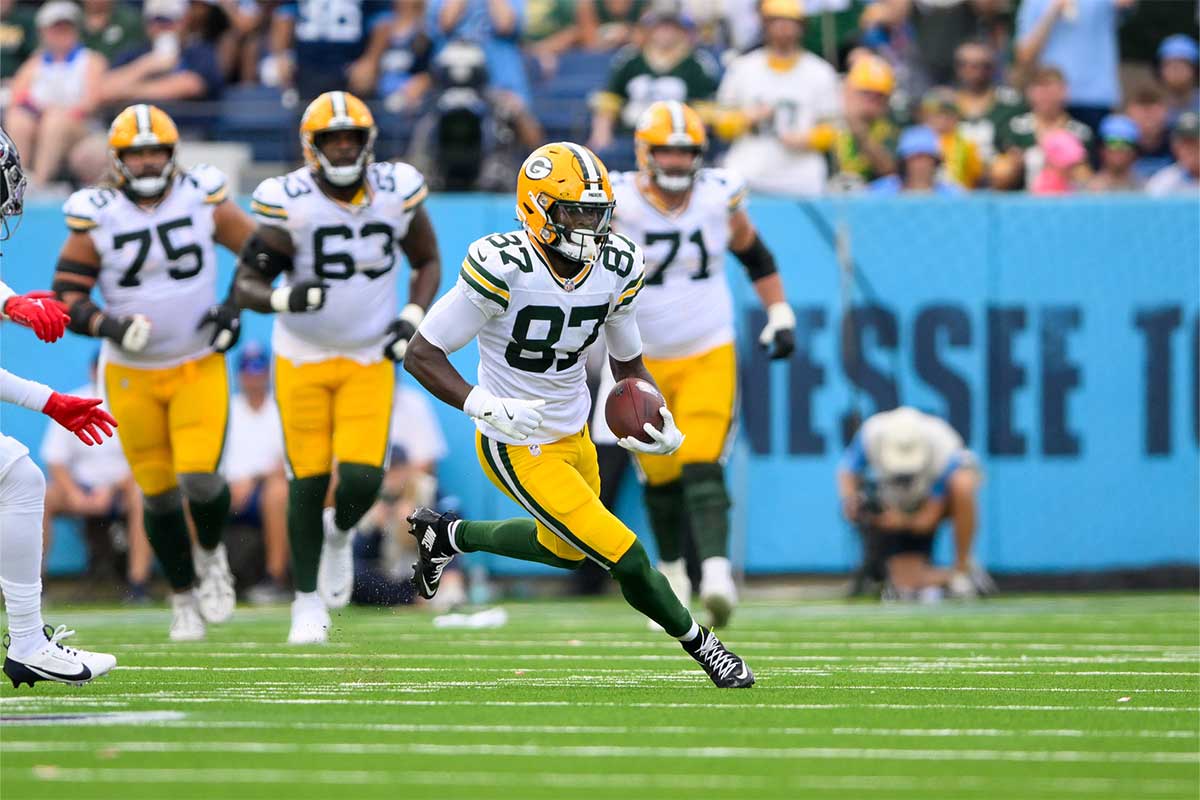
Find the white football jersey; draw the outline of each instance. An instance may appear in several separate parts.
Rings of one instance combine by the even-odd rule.
[[[397,314],[397,282],[402,274],[400,242],[406,237],[412,217],[428,193],[422,175],[407,163],[379,162],[367,165],[367,196],[362,204],[340,203],[322,192],[308,167],[262,182],[253,194],[252,209],[260,223],[286,229],[296,247],[292,270],[281,276],[282,285],[316,278],[328,285],[324,307],[313,313],[277,313],[273,329],[274,352],[298,364],[345,357],[367,364],[382,360],[386,330]]]
[[[725,278],[725,255],[730,242],[730,214],[745,205],[746,187],[738,176],[728,170],[705,168],[697,174],[687,205],[674,213],[664,212],[646,197],[637,185],[638,173],[609,173],[616,201],[613,228],[639,245],[644,250],[646,266],[645,288],[638,302],[637,318],[646,356],[654,358],[679,358],[704,352],[734,340],[732,297]]]
[[[479,356],[478,383],[496,396],[530,400],[545,399],[543,425],[521,445],[544,444],[579,433],[585,426],[591,403],[586,383],[585,352],[601,335],[603,326],[634,312],[635,302],[643,283],[643,257],[639,247],[620,235],[612,235],[598,258],[571,280],[563,280],[554,272],[522,230],[485,237],[471,244],[454,290],[463,294],[490,318],[478,334]],[[511,444],[516,443],[478,419],[475,424],[484,435]]]
[[[198,325],[208,309],[217,302],[217,267],[215,251],[213,211],[227,196],[227,177],[214,167],[203,165],[178,171],[162,201],[151,207],[140,206],[118,189],[102,186],[85,188],[72,194],[63,207],[69,229],[90,235],[101,262],[97,282],[107,315],[119,317],[141,314],[151,322],[149,344],[139,353],[129,353],[107,339],[102,344],[102,358],[111,362],[140,368],[159,368],[173,366],[209,354],[212,329],[198,330]]]

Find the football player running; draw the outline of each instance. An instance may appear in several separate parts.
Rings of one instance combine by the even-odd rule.
[[[707,134],[696,111],[677,101],[660,101],[646,109],[635,133],[638,172],[613,174],[616,209],[613,228],[643,246],[647,263],[645,287],[638,302],[637,323],[643,337],[645,366],[656,380],[688,439],[673,454],[659,454],[635,441],[632,446],[644,485],[644,496],[660,556],[659,567],[684,605],[690,601],[692,589],[682,555],[681,536],[689,530],[701,565],[700,595],[715,627],[726,625],[737,599],[728,552],[730,502],[722,468],[733,436],[737,378],[732,299],[725,277],[725,250],[731,251],[745,267],[768,316],[758,340],[773,359],[786,358],[794,348],[795,318],[773,259],[745,211],[746,186],[740,177],[727,170],[702,167]]]
[[[0,589],[5,603],[9,628],[3,642],[7,650],[2,669],[15,686],[45,681],[82,685],[109,672],[117,663],[114,656],[66,647],[61,641],[74,634],[63,625],[53,630],[44,624],[41,612],[42,528],[46,479],[28,455],[28,448],[15,439],[0,433],[0,556]],[[90,445],[99,444],[117,423],[99,406],[101,401],[58,394],[45,385],[18,377],[0,368],[0,401],[9,402],[46,414]],[[42,291],[20,296],[0,281],[0,306],[2,318],[32,328],[41,340],[51,342],[61,337],[67,320],[65,308]],[[9,238],[9,220],[21,215],[26,181],[17,150],[7,134],[0,130],[0,242]]]
[[[285,175],[264,181],[253,194],[252,208],[260,224],[243,252],[236,279],[235,297],[241,307],[276,315],[273,334],[275,396],[282,421],[290,480],[288,523],[296,593],[288,642],[317,643],[327,641],[328,609],[347,605],[353,585],[352,536],[356,525],[377,498],[385,467],[395,378],[394,362],[403,362],[408,345],[436,292],[440,278],[440,260],[432,224],[421,203],[428,194],[423,176],[408,164],[372,161],[377,128],[365,103],[345,91],[323,93],[307,107],[300,126],[306,166]],[[411,266],[407,305],[396,315],[401,250]],[[334,458],[338,462],[334,507],[324,508]]]
[[[602,505],[596,452],[585,426],[590,404],[581,354],[604,333],[614,376],[654,382],[641,362],[642,344],[633,312],[644,282],[642,250],[625,237],[609,233],[614,200],[606,168],[588,148],[561,141],[534,150],[518,175],[516,211],[523,229],[484,237],[470,245],[456,285],[433,306],[410,345],[406,367],[432,394],[475,419],[477,455],[487,477],[534,517],[497,521],[468,521],[420,507],[408,518],[419,549],[414,579],[423,597],[435,596],[444,567],[459,553],[483,551],[567,569],[578,568],[588,557],[611,572],[628,603],[677,638],[718,687],[749,687],[755,680],[748,667],[708,630],[696,624],[631,531]],[[645,426],[654,443],[640,447],[663,456],[677,451],[684,439],[666,406],[662,407],[663,429]],[[469,385],[450,363],[447,356],[477,338],[480,352],[479,385]],[[636,440],[629,436],[620,443],[630,448]]]
[[[149,104],[128,106],[113,120],[109,132],[110,174],[98,185],[75,192],[63,207],[70,233],[60,253],[53,288],[69,309],[72,332],[101,339],[100,379],[107,402],[122,426],[121,444],[143,497],[147,537],[172,591],[173,616],[168,635],[173,642],[203,640],[207,623],[225,622],[233,612],[236,598],[222,537],[229,513],[230,494],[218,470],[227,426],[229,388],[224,353],[237,342],[240,330],[239,310],[228,301],[218,302],[215,242],[238,253],[254,227],[251,219],[229,199],[226,176],[212,166],[181,167],[176,163],[177,127],[165,112]],[[185,497],[199,546],[193,553],[185,519]],[[105,306],[98,308],[89,295],[97,285]]]

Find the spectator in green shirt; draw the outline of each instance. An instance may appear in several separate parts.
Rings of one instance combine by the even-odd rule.
[[[954,59],[955,79],[955,100],[960,117],[959,130],[966,138],[974,143],[984,164],[990,163],[996,153],[995,142],[997,131],[1004,127],[1011,118],[1027,111],[1019,92],[1010,87],[995,85],[996,55],[992,46],[981,39],[962,43],[956,50]]]
[[[146,41],[141,17],[136,9],[126,4],[120,4],[112,0],[82,0],[83,16],[81,30],[81,40],[85,46],[110,60],[118,53],[141,46]]]
[[[1089,151],[1093,146],[1093,133],[1087,125],[1069,115],[1066,109],[1067,85],[1063,72],[1055,66],[1041,66],[1034,72],[1026,89],[1026,97],[1031,111],[1011,118],[997,133],[996,145],[999,155],[994,159],[991,172],[991,184],[993,188],[1011,190],[1032,186],[1045,164],[1045,155],[1040,145],[1042,137],[1050,131],[1064,129],[1071,134]]]
[[[693,27],[691,20],[676,9],[650,11],[642,21],[646,44],[639,50],[631,45],[619,53],[614,60],[607,87],[592,98],[594,112],[589,145],[597,151],[609,148],[618,130],[623,136],[633,130],[643,111],[656,101],[673,100],[690,103],[704,114],[705,105],[696,101],[712,101],[719,84],[719,69],[713,57],[694,48]]]
[[[0,0],[0,79],[7,81],[28,58],[38,46],[38,39],[34,19],[34,10],[23,5],[18,5],[16,0]]]

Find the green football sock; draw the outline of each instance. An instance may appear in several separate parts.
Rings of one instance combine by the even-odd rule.
[[[293,584],[297,592],[316,592],[317,574],[324,535],[322,517],[330,476],[326,474],[302,479],[292,479],[289,484],[287,524],[292,563]]]
[[[192,586],[195,578],[194,567],[191,554],[191,547],[182,505],[177,505],[170,509],[153,511],[148,508],[144,509],[144,521],[148,540],[159,564],[169,584],[174,591],[183,591]]]
[[[666,578],[651,566],[648,556],[640,542],[635,541],[633,545],[611,569],[611,574],[618,583],[624,597],[629,605],[660,625],[672,637],[685,636],[693,624],[692,616],[673,593]]]
[[[338,467],[338,484],[335,490],[335,523],[340,530],[348,531],[358,523],[374,503],[378,496],[383,477],[383,470],[378,467],[363,464],[341,463]]]
[[[684,507],[683,484],[679,479],[668,483],[657,485],[645,485],[644,496],[652,531],[654,535],[661,562],[672,562],[681,558],[681,534],[684,523]]]
[[[221,543],[226,525],[228,520],[231,500],[228,485],[223,485],[221,491],[210,500],[202,502],[189,499],[188,508],[196,529],[198,543],[204,550],[213,550]]]
[[[682,472],[682,495],[696,549],[696,555],[701,561],[715,556],[728,557],[728,551],[730,502],[724,482],[723,467],[717,463],[684,464]]]
[[[525,517],[498,521],[461,521],[454,527],[454,544],[463,552],[481,551],[565,569],[575,569],[582,565],[584,559],[570,560],[557,557],[537,540],[537,527],[535,521]]]

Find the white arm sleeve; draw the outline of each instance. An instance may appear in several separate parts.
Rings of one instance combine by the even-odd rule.
[[[9,402],[36,411],[42,412],[53,391],[46,385],[19,377],[3,369],[0,369],[0,401]]]
[[[0,281],[0,318],[7,319],[7,316],[3,314],[2,309],[9,298],[16,295],[16,292],[9,287],[6,283]]]
[[[622,362],[629,361],[641,355],[643,350],[643,345],[635,315],[631,313],[617,313],[610,316],[605,325],[605,340],[608,352],[611,357]]]
[[[440,350],[448,355],[460,349],[474,339],[491,317],[468,298],[457,285],[436,301],[429,310],[418,329],[420,335]]]

